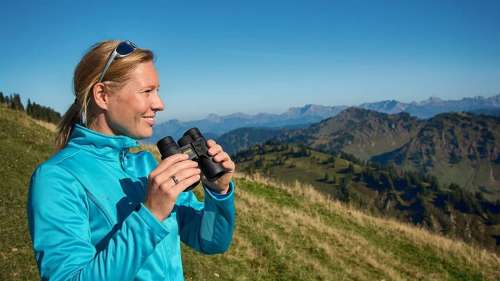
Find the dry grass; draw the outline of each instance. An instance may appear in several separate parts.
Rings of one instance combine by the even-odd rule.
[[[56,124],[51,123],[39,120],[33,119],[32,119],[34,122],[43,127],[54,133],[56,132],[57,126]]]
[[[452,266],[464,265],[479,272],[488,280],[495,280],[500,277],[500,258],[495,254],[471,245],[435,234],[421,228],[390,219],[373,217],[330,198],[310,187],[297,182],[292,186],[273,181],[258,174],[252,175],[237,174],[237,178],[256,182],[277,188],[296,198],[300,198],[304,205],[297,208],[282,205],[268,201],[263,204],[262,199],[242,189],[238,190],[239,200],[238,210],[246,214],[251,212],[258,217],[256,228],[273,243],[278,251],[295,246],[285,241],[295,235],[290,231],[296,231],[297,238],[302,237],[303,243],[312,245],[327,258],[311,259],[307,252],[299,249],[295,250],[298,257],[309,256],[307,261],[301,261],[310,265],[318,275],[327,279],[332,277],[339,278],[368,280],[375,276],[382,276],[390,280],[406,280],[410,278],[429,280],[453,279],[443,271],[432,272],[419,266],[418,262],[408,263],[389,245],[394,242],[403,245],[410,243],[412,247],[430,252],[432,259],[453,261]],[[328,222],[318,211],[318,207],[342,219],[347,227],[337,227]],[[344,269],[351,268],[332,275],[324,266],[331,262]],[[376,242],[370,235],[387,238],[387,247]],[[282,235],[278,235],[280,226],[287,226]],[[365,229],[369,234],[360,233],[359,229]],[[296,238],[290,241],[296,242]]]

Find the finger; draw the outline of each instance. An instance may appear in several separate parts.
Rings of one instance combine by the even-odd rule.
[[[194,161],[190,160],[183,160],[185,161],[178,162],[169,167],[164,170],[159,174],[155,175],[153,178],[154,184],[158,186],[170,179],[173,175],[177,175],[180,171],[187,169],[194,168],[198,168],[198,163]]]
[[[174,174],[177,180],[180,181],[184,180],[191,177],[195,175],[199,175],[201,174],[201,170],[198,168],[188,168],[190,169],[185,169],[181,171],[176,174]]]
[[[161,185],[161,188],[165,191],[168,189],[173,188],[175,185],[179,184],[186,179],[187,179],[193,176],[200,175],[202,171],[198,168],[188,168],[190,169],[185,169],[169,177],[164,178],[162,173],[162,179],[163,181]],[[174,175],[176,180],[175,182],[173,179]]]
[[[178,184],[174,185],[172,188],[171,192],[173,192],[176,196],[182,192],[188,187],[200,180],[200,176],[201,175],[197,174],[178,182]]]
[[[154,184],[156,185],[156,188],[160,189],[165,192],[183,180],[190,177],[201,173],[201,170],[197,168],[188,168],[190,169],[185,169],[173,175],[170,175],[166,173],[163,173],[159,175],[155,178]],[[173,179],[174,175],[176,180]]]
[[[235,171],[236,166],[234,162],[232,161],[225,161],[221,163],[222,165],[226,170],[226,171],[231,172]]]
[[[213,156],[223,151],[221,146],[217,144],[215,144],[215,145],[210,148],[209,147],[208,153],[209,151],[209,155]]]
[[[162,177],[164,177],[168,178],[174,175],[178,175],[181,171],[192,168],[199,168],[198,164],[199,163],[191,160],[186,160],[184,161],[175,163],[175,164],[166,169],[161,174]]]
[[[222,162],[227,160],[231,160],[230,159],[229,155],[225,152],[221,152],[219,153],[212,158],[216,161],[214,162]]]
[[[160,173],[166,169],[170,166],[178,162],[183,161],[189,158],[188,154],[184,154],[178,153],[180,154],[175,154],[168,157],[162,160],[158,166],[151,172],[150,176],[153,177]]]
[[[207,143],[208,147],[212,147],[212,146],[216,145],[216,143],[213,139],[209,139],[208,141],[207,139]]]

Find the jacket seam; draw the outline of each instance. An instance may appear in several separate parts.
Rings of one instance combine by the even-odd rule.
[[[54,165],[58,165],[59,167],[58,163],[59,164],[66,160],[66,159],[74,157],[74,156],[80,152],[78,149],[77,151],[75,151],[72,153],[64,157],[63,158],[56,161],[55,161]]]
[[[83,151],[90,153],[94,157],[98,158],[98,159],[110,162],[119,162],[119,152],[117,155],[118,157],[118,159],[117,159],[110,157],[104,157],[101,155],[90,149],[89,149],[75,145],[71,145],[71,144],[68,146],[73,147],[78,150],[75,154],[80,152]],[[73,155],[70,156],[74,156],[74,154]]]
[[[84,191],[87,196],[87,198],[91,200],[101,212],[105,218],[109,226],[112,227],[113,225],[111,219],[111,217],[107,212],[100,204],[95,197],[85,186],[80,180],[79,178],[74,175],[71,171],[64,167],[60,165],[57,166],[63,169],[67,172],[72,175],[72,177],[76,179],[82,187]]]

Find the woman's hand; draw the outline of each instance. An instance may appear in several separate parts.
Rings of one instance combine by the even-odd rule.
[[[166,158],[149,174],[147,195],[145,201],[145,206],[162,222],[172,211],[178,195],[191,185],[200,180],[201,171],[198,167],[198,163],[189,159],[188,155],[184,154],[176,154]]]
[[[211,139],[207,141],[209,155],[213,157],[214,161],[221,164],[227,172],[215,181],[212,182],[204,177],[202,179],[203,183],[207,186],[212,190],[220,194],[226,194],[229,189],[229,184],[233,176],[235,169],[235,163],[231,159],[227,153],[223,151],[222,147],[215,142],[215,141]]]

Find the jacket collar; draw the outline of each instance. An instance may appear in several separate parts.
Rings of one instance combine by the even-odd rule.
[[[71,134],[68,141],[68,146],[74,146],[91,152],[100,158],[119,160],[127,152],[129,148],[139,146],[138,141],[130,137],[122,135],[113,136],[109,135],[106,135],[88,128],[80,124],[74,124]]]

